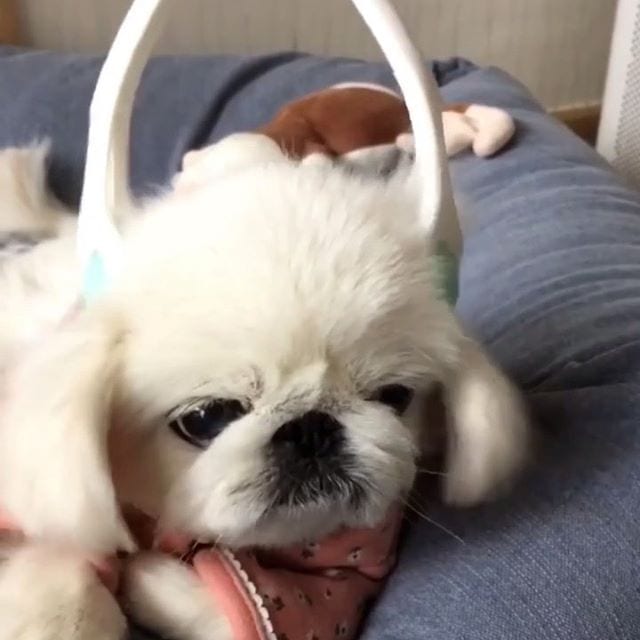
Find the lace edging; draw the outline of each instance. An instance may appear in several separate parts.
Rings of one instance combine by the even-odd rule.
[[[265,640],[278,640],[267,608],[255,585],[250,578],[233,552],[226,548],[218,549],[234,569],[241,580],[245,589],[255,605],[261,620],[265,637]]]

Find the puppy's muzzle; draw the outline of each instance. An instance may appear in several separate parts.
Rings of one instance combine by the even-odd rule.
[[[341,448],[344,441],[343,426],[334,418],[326,413],[318,411],[309,411],[301,416],[288,422],[281,426],[272,438],[272,447],[279,458],[289,458],[293,461],[300,459],[331,458],[337,454]]]
[[[348,497],[350,483],[347,472],[351,462],[351,457],[345,447],[346,440],[343,425],[329,414],[313,410],[283,424],[275,433],[270,443],[270,451],[276,478],[275,487],[275,506],[302,506],[322,499]]]

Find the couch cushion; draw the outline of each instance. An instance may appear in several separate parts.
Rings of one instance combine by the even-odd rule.
[[[640,366],[640,196],[621,182],[593,151],[545,113],[521,85],[497,69],[479,69],[459,59],[435,66],[446,99],[502,105],[516,117],[519,131],[509,150],[487,161],[465,154],[452,162],[454,184],[462,212],[465,240],[458,311],[463,321],[526,389],[532,412],[545,433],[534,470],[510,499],[483,508],[454,513],[433,502],[421,506],[427,517],[411,516],[399,566],[364,629],[366,640],[591,640],[640,638],[640,527],[636,513],[640,502],[640,454],[638,373]],[[132,181],[136,193],[147,193],[168,181],[186,150],[266,121],[283,102],[341,80],[393,81],[384,65],[290,54],[254,58],[160,58],[153,61],[145,74],[133,122]],[[4,49],[0,49],[0,145],[24,143],[39,137],[53,138],[52,185],[66,201],[78,202],[87,125],[87,107],[100,60],[88,57]]]

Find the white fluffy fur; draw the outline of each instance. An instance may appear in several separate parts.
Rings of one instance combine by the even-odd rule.
[[[0,235],[15,232],[47,236],[62,235],[66,240],[44,241],[31,253],[14,256],[10,261],[0,261],[0,292],[2,299],[0,306],[0,376],[16,357],[22,357],[24,349],[40,337],[45,329],[57,323],[75,299],[76,275],[73,269],[73,238],[70,233],[75,221],[47,191],[45,181],[45,162],[48,144],[26,148],[0,150]]]
[[[175,562],[172,558],[162,554],[150,552],[139,553],[129,564],[124,575],[124,587],[128,601],[128,607],[134,611],[139,622],[159,632],[163,637],[198,640],[233,640],[232,632],[227,620],[222,616],[212,615],[212,600],[211,595],[191,570]]]
[[[15,231],[42,233],[52,233],[60,231],[70,221],[68,213],[56,199],[46,190],[45,183],[46,158],[48,151],[48,143],[22,148],[12,148],[0,150],[0,190],[2,211],[0,217],[0,234]]]
[[[476,344],[463,334],[449,307],[435,295],[426,247],[416,219],[416,200],[401,175],[387,183],[342,172],[329,165],[287,161],[256,136],[239,136],[212,150],[207,171],[177,179],[185,185],[152,204],[126,230],[125,263],[122,276],[102,299],[57,329],[42,321],[37,327],[52,331],[12,372],[0,427],[0,501],[32,537],[103,554],[132,546],[117,504],[131,502],[161,520],[162,525],[235,545],[293,542],[346,525],[371,525],[411,489],[424,426],[414,410],[403,420],[366,397],[383,384],[401,382],[423,392],[435,383],[445,384],[451,418],[451,441],[444,492],[452,502],[466,504],[483,499],[507,482],[522,462],[527,445],[526,424],[516,391]],[[338,498],[296,508],[269,509],[268,483],[257,481],[269,468],[264,446],[282,423],[312,408],[331,413],[344,424],[349,448],[357,462],[355,474],[369,488],[360,509]],[[230,629],[177,562],[144,555],[131,563],[126,574],[125,603],[137,618],[182,640],[228,640]],[[25,343],[17,328],[32,307],[48,306],[51,325],[65,313],[78,285],[69,238],[62,237],[17,263],[0,266],[0,344],[12,354]],[[37,560],[47,569],[35,577],[35,563],[11,561],[0,587],[0,620],[9,605],[28,613],[23,640],[50,638],[39,626],[44,612],[58,611],[65,621],[79,605],[96,626],[106,595],[96,586],[82,590],[88,579],[84,565],[61,567],[44,555]],[[167,414],[196,398],[242,398],[253,410],[226,429],[203,452],[182,442],[167,427]],[[75,630],[68,639],[118,638],[122,629],[114,619],[98,634]],[[39,582],[37,603],[29,589],[15,591],[13,580],[24,569],[21,580]],[[67,595],[75,589],[83,593],[73,605]],[[32,201],[33,217],[46,204]],[[56,588],[62,578],[72,587]]]
[[[0,572],[0,640],[107,640],[124,639],[126,631],[126,622],[117,604],[105,587],[96,580],[93,570],[81,557],[58,549],[47,547],[27,546],[12,555]]]

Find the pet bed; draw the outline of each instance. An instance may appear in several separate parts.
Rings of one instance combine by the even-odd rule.
[[[542,436],[536,467],[510,499],[472,511],[453,512],[433,504],[424,504],[426,516],[440,526],[411,515],[398,567],[365,626],[364,640],[521,640],[630,639],[640,637],[640,527],[636,513],[640,498],[640,395],[638,387],[640,371],[640,195],[623,184],[589,147],[544,112],[522,86],[498,69],[481,69],[459,59],[433,65],[447,100],[494,104],[509,110],[519,123],[517,137],[507,151],[488,161],[467,154],[453,160],[454,183],[461,207],[465,236],[459,304],[460,317],[525,389]],[[137,194],[149,193],[167,183],[185,151],[269,120],[281,104],[315,89],[346,80],[393,82],[384,65],[292,54],[248,58],[220,57],[157,58],[146,72],[133,120],[132,183]],[[66,202],[78,203],[86,138],[87,110],[100,59],[22,50],[0,47],[0,146],[23,144],[44,136],[52,139],[51,185]]]

